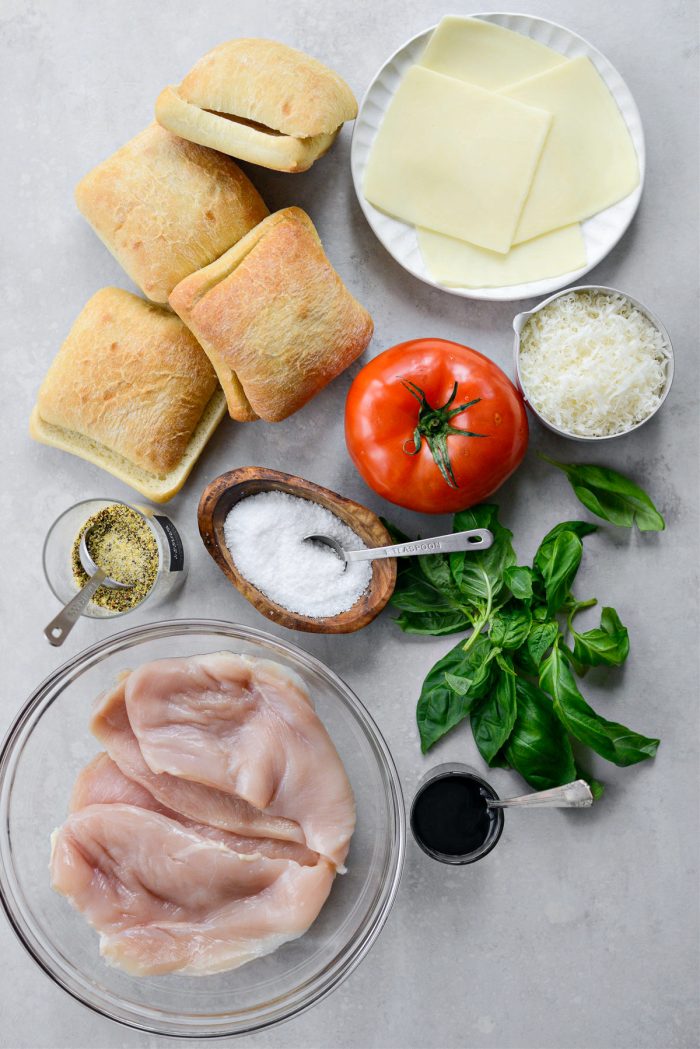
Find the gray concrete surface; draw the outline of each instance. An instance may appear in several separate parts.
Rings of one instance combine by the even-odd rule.
[[[638,101],[648,140],[647,186],[634,226],[591,278],[629,291],[656,311],[670,329],[678,357],[675,387],[658,419],[638,433],[593,452],[564,443],[534,426],[528,461],[498,496],[523,558],[531,555],[541,533],[579,509],[564,480],[536,458],[535,451],[615,465],[646,484],[668,519],[666,534],[639,536],[609,527],[587,541],[580,588],[616,606],[631,632],[632,654],[625,672],[598,676],[587,692],[601,710],[663,740],[656,761],[628,770],[594,766],[608,786],[604,801],[588,814],[526,813],[510,817],[497,852],[473,868],[449,869],[433,863],[410,842],[399,898],[380,940],[356,972],[317,1008],[279,1028],[238,1042],[252,1049],[338,1047],[495,1047],[505,1049],[651,1049],[698,1045],[698,666],[696,605],[698,560],[697,35],[695,5],[688,0],[590,0],[509,0],[507,7],[548,16],[587,36],[618,66]],[[40,546],[50,521],[73,501],[101,493],[128,498],[129,490],[88,464],[29,442],[26,423],[42,375],[87,297],[104,284],[132,286],[74,208],[72,190],[79,177],[148,122],[156,94],[210,47],[234,35],[271,36],[308,50],[342,72],[360,97],[377,67],[405,38],[436,21],[448,9],[469,12],[468,5],[428,0],[183,2],[4,0],[0,12],[0,68],[4,103],[2,287],[4,376],[2,409],[3,673],[0,718],[5,727],[31,688],[62,659],[111,632],[110,625],[84,621],[59,655],[45,643],[40,630],[57,608],[42,577]],[[253,173],[271,208],[295,203],[309,210],[340,273],[376,319],[371,354],[408,337],[436,335],[470,343],[510,370],[511,319],[517,307],[463,301],[422,285],[401,270],[374,239],[355,200],[349,173],[350,128],[346,128],[332,153],[305,176]],[[265,623],[228,584],[207,556],[196,534],[195,509],[203,486],[224,469],[251,463],[295,471],[389,514],[407,530],[442,529],[448,519],[428,521],[389,507],[364,487],[345,453],[341,423],[348,373],[299,414],[279,426],[222,424],[184,490],[169,506],[187,541],[193,565],[185,592],[160,616],[217,616],[264,628]],[[420,755],[412,711],[421,679],[450,640],[405,638],[386,614],[366,631],[349,637],[287,636],[331,665],[370,706],[394,753],[408,798],[425,770],[439,760],[467,759],[482,767],[467,730],[457,731],[427,759]],[[65,995],[40,972],[0,920],[0,1043],[5,1047],[147,1047],[166,1043],[98,1018]],[[510,771],[489,774],[499,792],[517,791],[523,784]]]

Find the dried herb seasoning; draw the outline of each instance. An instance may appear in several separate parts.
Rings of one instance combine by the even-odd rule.
[[[159,566],[159,552],[156,540],[147,522],[137,511],[123,504],[115,504],[103,508],[85,521],[74,541],[71,553],[73,574],[77,585],[82,588],[89,578],[80,561],[79,548],[81,537],[89,528],[88,549],[93,561],[115,581],[130,585],[128,590],[99,587],[92,599],[95,604],[112,612],[126,612],[136,607],[145,599],[155,584]]]

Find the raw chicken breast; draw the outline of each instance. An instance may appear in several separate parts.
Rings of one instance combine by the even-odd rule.
[[[133,675],[129,675],[110,691],[99,697],[90,724],[92,731],[125,776],[147,790],[160,804],[185,816],[189,819],[228,831],[250,837],[273,837],[305,844],[303,832],[298,824],[292,820],[264,813],[252,806],[244,799],[200,783],[191,782],[166,773],[156,775],[145,762],[128,718],[124,695],[125,686]],[[158,665],[152,662],[142,669]]]
[[[153,774],[176,777],[242,798],[271,817],[292,819],[301,826],[308,847],[342,866],[356,822],[353,794],[341,760],[299,677],[274,662],[223,652],[200,656],[160,660],[148,663],[129,675],[125,689],[127,716],[144,760]]]
[[[201,975],[229,970],[268,953],[306,931],[324,905],[338,867],[343,863],[355,822],[354,799],[342,763],[300,679],[277,664],[224,653],[159,661],[122,676],[120,684],[97,699],[90,728],[106,749],[79,773],[71,799],[71,815],[52,837],[51,881],[100,933],[100,952],[109,962],[139,976],[177,972]]]
[[[108,960],[136,976],[178,972],[204,975],[230,969],[275,950],[280,944],[303,934],[318,914],[329,893],[335,871],[324,859],[312,867],[254,854],[243,856],[156,812],[126,804],[93,804],[72,814],[52,838],[51,874],[53,887],[68,898],[101,934],[100,951]]]
[[[301,865],[315,865],[318,861],[318,854],[297,842],[274,838],[248,837],[232,833],[204,824],[196,822],[162,805],[143,787],[126,777],[106,753],[100,753],[79,773],[73,789],[70,804],[70,811],[75,812],[90,805],[123,803],[159,813],[212,840],[218,841],[234,851],[243,854],[257,853],[275,859],[290,859]]]
[[[101,752],[80,771],[74,785],[69,804],[69,812],[75,812],[90,805],[121,803],[140,807],[172,816],[172,811],[163,808],[146,789],[124,775],[107,753]]]

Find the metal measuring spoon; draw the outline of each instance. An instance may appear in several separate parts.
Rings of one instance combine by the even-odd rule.
[[[583,780],[577,780],[562,786],[513,798],[500,800],[485,798],[486,805],[488,809],[512,807],[542,807],[575,808],[590,807],[594,800],[589,785]]]
[[[451,552],[486,549],[493,544],[493,534],[487,529],[474,529],[441,536],[382,547],[347,550],[333,537],[323,534],[309,534],[303,537],[303,541],[318,542],[332,549],[343,563],[343,572],[347,567],[348,562],[369,561],[377,559]]]
[[[51,645],[56,647],[62,645],[78,619],[82,615],[93,596],[100,586],[116,589],[131,589],[130,584],[123,584],[109,577],[103,569],[97,566],[90,554],[87,545],[87,539],[92,529],[88,529],[81,538],[79,546],[79,555],[82,567],[90,578],[77,594],[69,601],[43,631]]]

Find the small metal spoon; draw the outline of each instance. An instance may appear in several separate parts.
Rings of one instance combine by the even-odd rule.
[[[93,596],[100,586],[104,586],[115,589],[130,589],[130,584],[123,584],[109,577],[103,569],[97,566],[90,554],[87,545],[87,539],[92,529],[88,529],[81,538],[79,546],[79,555],[82,566],[90,578],[76,595],[69,601],[43,631],[51,645],[56,647],[62,645],[78,619],[82,615]]]
[[[343,571],[347,568],[347,563],[359,561],[369,561],[377,559],[485,549],[493,544],[493,534],[487,529],[474,529],[441,536],[382,547],[347,550],[333,537],[323,534],[309,534],[303,537],[304,541],[318,542],[332,549],[340,560],[344,562]]]
[[[591,807],[594,799],[589,786],[584,780],[577,780],[562,786],[513,798],[500,800],[485,798],[487,808],[491,809],[511,807],[542,807],[575,808]]]

